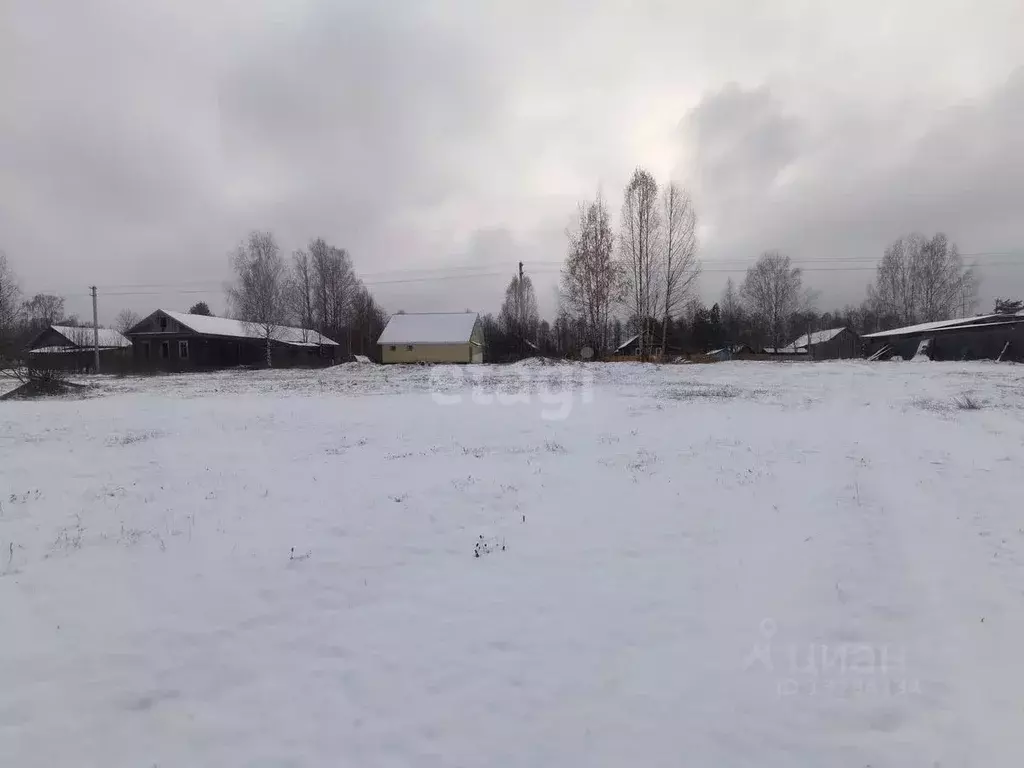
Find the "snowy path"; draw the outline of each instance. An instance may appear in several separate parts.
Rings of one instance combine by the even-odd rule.
[[[253,384],[226,376],[182,382],[181,378],[114,382],[121,393],[82,401],[0,404],[0,764],[22,766],[540,766],[544,765],[1013,766],[1024,764],[1024,526],[1019,511],[1024,433],[1024,376],[1011,366],[729,365],[697,367],[609,366],[599,371],[589,404],[576,391],[565,420],[541,419],[551,402],[437,405],[422,369],[350,371],[291,380],[276,372]],[[986,408],[960,412],[951,398],[969,390]]]

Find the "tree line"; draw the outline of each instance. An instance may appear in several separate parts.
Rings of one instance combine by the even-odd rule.
[[[788,255],[775,251],[762,252],[738,283],[729,278],[719,300],[706,307],[696,292],[701,269],[696,210],[690,194],[674,181],[661,187],[649,171],[637,167],[625,188],[617,222],[602,195],[580,202],[574,224],[567,232],[567,247],[558,285],[558,311],[553,323],[541,318],[531,276],[517,273],[508,284],[499,313],[482,315],[489,359],[500,361],[532,354],[575,357],[585,350],[601,360],[632,338],[630,348],[646,358],[655,353],[689,354],[742,343],[757,349],[783,347],[802,334],[844,325],[863,333],[966,315],[976,308],[978,275],[945,234],[901,236],[885,249],[862,303],[822,312],[817,309],[817,294],[804,285],[804,274]],[[226,291],[231,315],[258,328],[270,351],[278,326],[295,326],[322,334],[351,354],[377,355],[376,341],[388,317],[355,272],[349,252],[316,237],[286,260],[272,232],[252,231],[230,255],[235,278]],[[77,317],[65,314],[64,298],[46,293],[24,298],[6,256],[0,251],[0,356],[13,357],[35,333],[51,324],[80,325]],[[124,332],[141,319],[133,312],[122,310],[113,325]],[[1019,312],[1022,302],[997,298],[994,312]],[[197,314],[211,314],[204,301],[189,310]]]
[[[337,343],[349,354],[377,355],[376,341],[389,317],[355,273],[350,253],[319,238],[312,239],[306,247],[295,251],[289,261],[285,260],[273,234],[265,231],[252,231],[230,256],[235,278],[226,290],[230,315],[255,327],[267,342],[268,364],[272,363],[272,343],[280,334],[279,326],[302,327],[310,337],[314,331]],[[0,250],[0,359],[16,360],[34,336],[51,325],[91,326],[91,321],[81,323],[77,316],[66,313],[64,297],[51,294],[37,294],[29,298],[23,297],[18,279],[5,253]],[[123,309],[117,315],[112,327],[125,333],[142,319],[133,310]],[[208,304],[200,300],[189,309],[190,314],[213,315]]]
[[[329,244],[322,238],[313,238],[305,248],[294,251],[290,262],[286,262],[274,235],[268,231],[252,231],[237,248],[231,259],[236,278],[227,288],[228,303],[235,318],[247,322],[265,340],[267,364],[272,366],[272,348],[282,326],[290,326],[317,333],[336,342],[349,354],[377,355],[377,340],[389,317],[356,274],[350,254],[344,249]]]
[[[576,356],[583,350],[601,359],[610,355],[625,342],[644,359],[658,353],[683,355],[744,343],[756,349],[782,349],[802,334],[844,325],[862,334],[916,323],[947,319],[972,313],[977,305],[977,269],[966,265],[956,245],[941,232],[929,238],[916,233],[903,236],[886,248],[862,303],[824,312],[817,310],[817,293],[804,285],[804,273],[786,253],[765,250],[747,270],[739,284],[729,278],[719,300],[708,307],[695,295],[701,270],[697,232],[698,217],[690,194],[674,181],[662,187],[648,170],[637,167],[625,188],[617,225],[602,194],[580,203],[576,223],[567,232],[567,251],[560,274],[558,311],[554,323],[539,319],[530,277],[513,277],[499,315],[482,317],[491,359],[513,359],[524,346],[545,355]],[[1022,305],[1010,299],[998,299],[994,311],[1005,312]]]

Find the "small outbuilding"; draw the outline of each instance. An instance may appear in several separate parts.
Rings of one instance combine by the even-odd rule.
[[[732,345],[709,351],[704,354],[716,361],[725,361],[749,358],[753,353],[752,347],[744,343],[738,343]]]
[[[612,357],[629,359],[642,357],[643,351],[640,340],[640,334],[636,334],[623,341],[612,353]],[[661,358],[663,351],[661,346],[656,337],[652,336],[648,341],[647,354],[650,359],[656,360]],[[666,352],[672,353],[674,352],[678,354],[680,350],[669,347]]]
[[[632,356],[639,356],[641,352],[639,342],[639,333],[631,336],[621,343],[613,352],[613,356],[617,357]]]
[[[131,361],[131,341],[118,331],[110,329],[56,325],[51,325],[35,336],[26,347],[32,364],[45,368],[76,372],[92,372],[95,367],[96,346],[98,341],[101,372],[117,372],[125,370]]]
[[[132,341],[134,368],[143,370],[183,371],[241,366],[266,367],[266,340],[265,329],[255,324],[233,319],[157,310],[129,330],[126,335]],[[272,367],[321,366],[333,364],[338,356],[339,344],[313,330],[284,326],[272,326],[270,334]]]
[[[400,313],[392,315],[378,340],[381,350],[382,363],[484,363],[485,343],[482,327],[477,314],[472,312],[456,313]]]

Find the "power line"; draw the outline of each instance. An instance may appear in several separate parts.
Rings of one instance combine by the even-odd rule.
[[[360,274],[359,277],[366,286],[408,284],[490,278],[508,275],[508,271],[489,265],[466,265],[429,268],[407,268]],[[206,295],[219,294],[225,289],[223,281],[203,280],[168,283],[116,284],[98,285],[98,289],[108,296]],[[875,272],[879,261],[877,257],[848,257],[832,258],[819,257],[790,259],[806,273],[845,272]],[[1024,251],[987,251],[961,254],[964,258],[1004,258],[1009,255],[1022,257],[1012,261],[992,261],[978,264],[984,268],[1024,268]],[[743,273],[757,260],[739,259],[712,259],[704,262],[701,268],[703,274]],[[553,274],[560,271],[565,262],[550,260],[523,260],[537,274]],[[43,290],[39,293],[50,293],[67,296],[90,296],[91,292],[50,290]],[[393,279],[365,279],[372,275],[401,275],[419,272],[418,277],[400,277]],[[421,274],[430,273],[460,272],[462,274]],[[206,289],[194,286],[212,286]]]

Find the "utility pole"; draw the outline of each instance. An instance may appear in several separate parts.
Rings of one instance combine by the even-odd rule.
[[[521,260],[518,265],[519,271],[519,279],[517,289],[518,300],[517,301],[517,324],[519,328],[519,347],[520,359],[524,358],[524,335],[525,315],[523,303],[524,302],[523,287],[523,280],[524,274],[523,269],[524,265]]]
[[[100,373],[100,359],[99,348],[98,325],[97,296],[97,286],[91,286],[92,303],[93,311],[94,366],[96,375]]]

